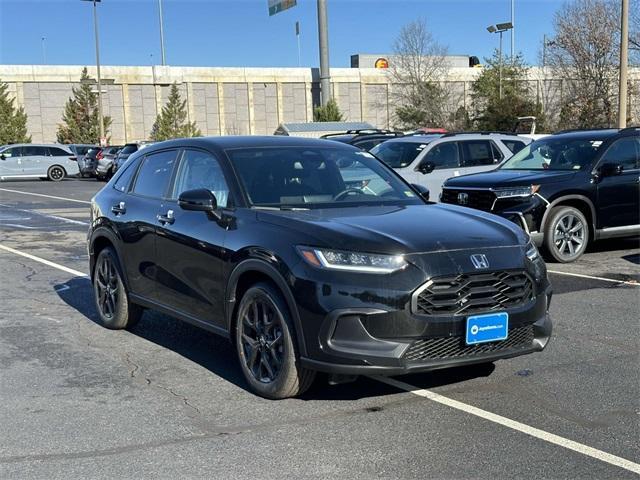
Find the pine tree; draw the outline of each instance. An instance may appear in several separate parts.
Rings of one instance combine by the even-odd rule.
[[[197,127],[195,122],[188,122],[187,117],[186,100],[182,101],[176,82],[171,87],[168,101],[157,116],[152,129],[150,138],[154,141],[161,141],[175,138],[194,137],[202,136],[201,132]]]
[[[81,87],[72,89],[73,97],[69,98],[65,105],[65,109],[62,120],[64,122],[58,126],[57,137],[58,142],[63,143],[75,143],[98,144],[100,140],[98,106],[98,94],[93,91],[91,80],[85,67],[82,72],[81,77]],[[111,124],[111,118],[107,116],[103,116],[103,122],[105,134],[108,138],[108,131]]]
[[[519,116],[536,116],[538,129],[544,131],[544,117],[540,103],[535,102],[535,96],[527,79],[527,67],[519,55],[513,59],[502,57],[502,99],[500,95],[500,59],[497,51],[491,59],[485,59],[487,63],[482,72],[472,84],[472,124],[479,130],[487,130],[510,131]]]
[[[325,106],[319,106],[314,109],[314,122],[340,122],[344,120],[343,114],[340,112],[339,108],[335,99],[331,98]]]
[[[14,105],[14,99],[9,97],[7,84],[0,82],[0,145],[16,143],[31,143],[31,136],[27,136],[27,126],[26,128],[27,117],[23,107],[16,108]]]

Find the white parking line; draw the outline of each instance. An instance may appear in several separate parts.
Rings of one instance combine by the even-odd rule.
[[[429,390],[419,388],[392,378],[372,376],[369,378],[392,386],[416,395],[481,418],[556,445],[638,474],[640,474],[640,465],[624,458],[585,445],[505,417],[444,396]],[[38,262],[77,276],[88,277],[87,274],[21,251],[0,244],[0,249]]]
[[[58,216],[44,213],[42,213],[37,210],[22,209],[14,207],[10,205],[0,204],[0,208],[1,207],[7,208],[22,212],[27,213],[35,214],[47,218],[49,218],[67,223],[85,226],[89,226],[90,223]]]
[[[49,266],[71,274],[76,276],[85,277],[89,276],[85,273],[81,272],[50,261],[12,248],[4,245],[0,244],[0,249],[35,261]]]
[[[556,271],[552,270],[548,270],[549,273],[576,277],[590,279],[614,283],[635,286],[640,286],[640,282],[618,280],[609,278],[594,276],[587,275],[575,273]]]
[[[406,391],[416,395],[481,418],[493,422],[539,439],[585,455],[590,457],[635,473],[640,474],[640,464],[631,461],[565,438],[502,416],[444,396],[429,390],[419,388],[392,378],[372,376],[370,378]]]
[[[89,204],[92,202],[88,201],[80,200],[63,197],[49,195],[30,192],[26,192],[22,191],[3,188],[0,188],[0,191],[4,191],[12,193],[16,193],[25,195],[29,195],[42,197],[56,199],[85,204]]]

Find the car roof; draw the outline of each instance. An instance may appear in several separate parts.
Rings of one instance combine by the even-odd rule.
[[[424,144],[429,143],[437,139],[441,138],[442,134],[426,134],[424,135],[412,135],[400,137],[391,138],[383,143],[405,143]]]
[[[15,147],[31,146],[42,147],[55,147],[60,148],[60,147],[69,149],[70,145],[64,144],[53,143],[49,144],[41,143],[18,143],[14,144],[9,144],[0,146],[0,148]]]
[[[593,129],[591,130],[582,130],[562,131],[555,133],[552,136],[544,138],[559,138],[582,139],[605,139],[613,136],[619,133],[621,131],[617,129]]]
[[[151,149],[155,150],[168,147],[188,147],[186,146],[216,148],[224,150],[228,149],[266,147],[298,147],[339,148],[357,150],[357,148],[340,142],[329,142],[325,139],[318,139],[298,137],[274,135],[272,136],[229,136],[185,138],[154,143],[144,150]]]

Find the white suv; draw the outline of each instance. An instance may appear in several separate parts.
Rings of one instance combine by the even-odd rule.
[[[443,135],[414,135],[390,139],[374,147],[370,152],[391,167],[410,183],[424,185],[429,189],[431,200],[439,200],[444,181],[452,177],[495,169],[502,161],[507,159],[530,143],[533,139],[513,134],[491,133],[452,133]]]

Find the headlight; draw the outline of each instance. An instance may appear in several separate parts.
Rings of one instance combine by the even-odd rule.
[[[356,272],[380,274],[391,273],[404,268],[408,265],[406,261],[402,255],[393,255],[373,254],[345,251],[299,246],[298,250],[302,257],[311,265],[318,268]]]
[[[538,191],[541,185],[531,185],[524,187],[518,187],[506,188],[494,190],[494,192],[498,198],[526,197],[528,197],[532,195]]]
[[[530,240],[528,244],[527,244],[525,253],[528,259],[534,262],[540,259],[540,254],[537,248],[533,242],[531,241]]]

